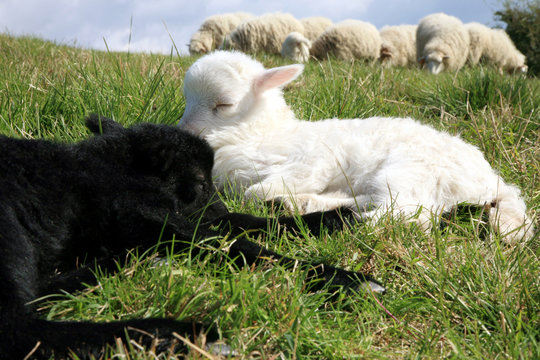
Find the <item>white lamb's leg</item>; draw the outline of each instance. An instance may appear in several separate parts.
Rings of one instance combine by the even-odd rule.
[[[355,204],[355,198],[347,197],[331,196],[334,194],[298,194],[293,196],[287,195],[283,195],[274,197],[273,200],[282,204],[285,210],[291,213],[297,212],[301,214],[304,214],[321,211],[326,211],[338,208],[353,208]]]
[[[402,196],[399,196],[393,199],[389,198],[381,201],[371,201],[368,206],[362,207],[367,210],[362,212],[362,208],[358,209],[359,218],[364,219],[370,219],[375,222],[387,215],[391,213],[395,217],[399,217],[416,223],[423,230],[427,232],[431,230],[432,226],[434,211],[442,211],[442,209],[433,209],[420,206],[415,199],[408,199]]]
[[[534,233],[533,225],[533,221],[527,216],[525,203],[520,196],[520,191],[514,186],[510,186],[506,184],[500,184],[497,196],[493,201],[493,206],[490,212],[490,222],[493,228],[497,229],[506,243],[514,244],[532,237]]]
[[[265,179],[248,187],[245,192],[245,197],[249,199],[255,198],[261,200],[275,200],[281,202],[287,210],[293,212],[296,210],[303,214],[310,212],[330,210],[348,203],[346,198],[351,196],[343,193],[327,194],[322,194],[312,193],[313,189],[323,188],[327,185],[313,182],[303,183],[301,179],[293,178],[285,180],[283,176],[273,176]]]

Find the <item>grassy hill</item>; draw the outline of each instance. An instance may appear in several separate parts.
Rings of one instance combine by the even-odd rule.
[[[239,352],[241,358],[286,359],[401,358],[462,359],[540,358],[539,279],[540,272],[538,235],[522,246],[506,248],[496,236],[485,238],[478,214],[454,218],[446,228],[426,234],[405,220],[386,218],[375,225],[359,225],[336,234],[271,236],[267,239],[255,239],[271,249],[303,259],[315,259],[354,270],[370,271],[389,288],[388,294],[376,298],[369,293],[340,294],[328,301],[328,292],[309,294],[303,290],[303,271],[289,272],[279,268],[229,270],[229,263],[175,256],[167,266],[156,267],[136,254],[125,260],[116,276],[99,275],[99,284],[81,293],[52,295],[41,309],[42,316],[51,319],[91,319],[97,321],[147,316],[191,317],[218,327],[225,341]],[[314,121],[330,117],[410,116],[464,138],[481,149],[492,166],[508,181],[517,184],[522,190],[532,216],[538,221],[540,210],[540,79],[501,75],[493,69],[476,67],[434,76],[416,69],[382,69],[377,65],[330,61],[308,63],[304,75],[284,91],[298,117]],[[89,136],[82,119],[93,111],[113,118],[125,125],[141,122],[176,124],[185,106],[181,86],[186,69],[197,58],[89,51],[58,45],[33,38],[16,38],[0,34],[0,133],[11,136],[73,142]],[[222,195],[232,210],[268,215],[272,210],[254,202],[244,202],[239,191],[232,189]],[[110,356],[128,355],[132,359],[154,359],[150,352],[139,351],[135,345],[126,344],[110,350]],[[257,57],[268,67],[286,64],[281,58],[261,55]],[[204,358],[194,349],[192,358]]]

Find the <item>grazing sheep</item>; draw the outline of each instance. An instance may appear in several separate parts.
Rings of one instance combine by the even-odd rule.
[[[452,135],[434,129],[409,118],[375,118],[346,120],[332,119],[314,122],[298,120],[283,98],[281,88],[301,74],[304,66],[296,64],[266,70],[260,63],[241,53],[220,51],[203,57],[194,63],[186,73],[184,84],[186,109],[179,123],[180,127],[206,139],[215,151],[214,175],[220,187],[229,180],[245,189],[245,197],[280,200],[287,208],[305,213],[348,206],[365,218],[377,219],[386,212],[411,216],[420,210],[418,222],[429,227],[431,215],[452,207],[459,203],[492,204],[490,211],[490,223],[510,242],[532,235],[532,226],[518,188],[507,184],[494,171],[477,148]]]
[[[279,55],[284,41],[288,34],[295,32],[303,33],[304,28],[301,22],[293,17],[291,14],[278,12],[264,15],[247,21],[241,24],[224,39],[221,49],[234,49],[249,53],[253,53],[264,52]]]
[[[426,65],[428,70],[433,74],[437,74],[444,70],[455,71],[461,69],[467,60],[470,40],[468,31],[460,20],[455,17],[440,13],[435,13],[427,16],[421,19],[418,25],[416,36],[417,50],[417,56],[418,60],[422,66]]]
[[[473,65],[478,64],[481,58],[497,67],[501,73],[504,71],[511,73],[518,72],[526,72],[527,70],[525,63],[526,58],[516,47],[506,32],[501,29],[492,29],[484,25],[472,22],[465,25],[470,37],[470,48],[468,60]]]
[[[214,154],[206,142],[175,127],[151,124],[140,124],[126,129],[111,120],[94,116],[86,121],[91,131],[104,134],[70,145],[41,140],[28,140],[0,137],[0,349],[0,357],[8,359],[39,358],[65,358],[71,353],[83,358],[101,358],[104,344],[114,344],[115,337],[125,338],[126,332],[131,339],[153,347],[155,352],[167,352],[175,347],[173,332],[190,337],[202,326],[193,322],[168,319],[138,319],[100,323],[85,321],[51,321],[37,318],[31,301],[47,294],[80,289],[83,283],[95,283],[94,269],[98,265],[103,271],[114,272],[117,268],[117,260],[124,259],[129,249],[139,248],[141,254],[159,245],[157,250],[165,252],[172,238],[176,241],[168,250],[177,252],[204,251],[196,243],[205,238],[205,248],[219,248],[220,232],[213,230],[216,225],[239,236],[230,246],[229,255],[238,266],[273,261],[291,269],[302,263],[265,249],[243,237],[244,230],[254,229],[264,235],[269,219],[242,214],[229,213],[214,193],[211,175]],[[315,263],[313,267],[308,266],[307,279],[320,278],[311,289],[320,289],[323,284],[366,287],[382,293],[385,289],[365,275]],[[303,219],[310,230],[318,232],[321,225],[340,227],[344,213],[330,212],[306,215]],[[294,218],[282,217],[276,221],[294,231],[299,229]],[[210,341],[217,339],[217,331],[210,331],[206,337]],[[199,224],[192,219],[194,215],[203,221]]]
[[[527,65],[525,65],[526,58],[516,47],[506,32],[502,29],[491,29],[491,46],[485,49],[485,56],[487,61],[497,66],[500,72],[505,71],[511,73],[517,72],[520,73],[526,73],[528,69]]]
[[[401,25],[397,26],[387,26],[382,28],[380,32],[381,40],[380,60],[383,65],[388,66],[406,66],[417,63],[416,50],[416,25]]]
[[[470,42],[468,61],[472,65],[478,64],[481,58],[485,53],[486,49],[492,47],[491,43],[492,39],[491,29],[484,25],[476,22],[472,22],[464,25],[467,30],[469,34]]]
[[[301,34],[297,32],[293,32],[288,35],[283,43],[282,47],[281,52],[282,57],[298,62],[308,62],[310,53],[311,42]]]
[[[197,32],[192,35],[189,46],[189,50],[190,54],[205,54],[219,47],[222,43],[225,36],[235,29],[238,25],[247,20],[254,17],[252,14],[240,12],[235,13],[229,13],[210,16],[202,23]]]
[[[333,23],[330,19],[320,16],[313,17],[309,17],[300,19],[300,22],[303,24],[305,37],[311,41],[313,41],[321,35],[325,30],[333,25]]]
[[[357,20],[345,20],[330,27],[314,41],[311,50],[311,55],[318,59],[325,59],[329,56],[344,60],[365,59],[374,60],[380,57],[381,39],[378,31],[372,24]]]

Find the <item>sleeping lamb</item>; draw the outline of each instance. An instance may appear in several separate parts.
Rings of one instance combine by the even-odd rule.
[[[238,266],[273,261],[291,269],[300,264],[307,265],[307,279],[321,279],[310,287],[313,291],[325,284],[370,288],[376,292],[384,292],[384,288],[365,275],[317,263],[313,267],[267,250],[246,238],[244,230],[267,231],[268,220],[247,214],[229,213],[222,202],[217,201],[211,179],[213,152],[206,142],[175,127],[151,124],[139,124],[126,129],[111,120],[94,116],[88,119],[87,125],[95,133],[102,134],[76,144],[63,144],[42,140],[17,139],[0,136],[0,358],[10,359],[63,357],[101,358],[104,344],[113,344],[116,337],[140,340],[143,344],[155,346],[154,352],[167,352],[174,348],[174,332],[186,336],[197,334],[202,325],[185,320],[150,318],[98,323],[87,321],[50,321],[36,317],[34,300],[46,294],[77,290],[96,281],[94,273],[97,265],[104,272],[117,270],[117,260],[124,258],[130,249],[138,248],[142,252],[160,246],[157,250],[181,252],[202,251],[196,242],[205,238],[205,247],[219,248],[220,234],[215,227],[239,237],[229,246],[229,255]],[[323,214],[310,214],[303,217],[308,229],[317,234],[321,225],[341,226],[344,213],[331,212]],[[298,230],[295,218],[282,216],[276,221],[291,230]],[[217,339],[217,331],[212,331],[206,336],[209,341]],[[174,247],[170,246],[170,239],[175,239]]]
[[[508,243],[532,236],[531,220],[526,216],[526,206],[517,187],[506,183],[491,167],[478,148],[465,142],[461,139],[408,118],[388,118],[378,117],[348,120],[332,119],[314,122],[298,120],[283,98],[281,87],[299,77],[304,67],[298,64],[268,69],[243,53],[219,51],[205,56],[195,62],[186,73],[184,84],[186,103],[185,111],[179,123],[180,127],[206,139],[215,151],[214,174],[220,187],[229,180],[245,188],[245,196],[279,200],[289,209],[305,213],[344,207],[352,208],[360,217],[377,219],[390,210],[395,215],[413,216],[420,208],[418,222],[429,229],[431,214],[449,209],[459,203],[465,202],[490,206],[490,222],[504,237]]]

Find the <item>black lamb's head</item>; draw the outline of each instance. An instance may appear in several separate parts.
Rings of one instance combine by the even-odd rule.
[[[221,215],[228,212],[215,193],[215,189],[212,182],[212,171],[214,155],[213,151],[207,142],[174,126],[143,123],[126,128],[110,119],[94,117],[87,118],[86,123],[89,129],[96,134],[101,134],[106,137],[118,137],[129,143],[129,156],[131,160],[131,166],[135,173],[159,179],[162,188],[177,199],[182,212],[186,214],[197,213],[204,208],[205,219]]]

